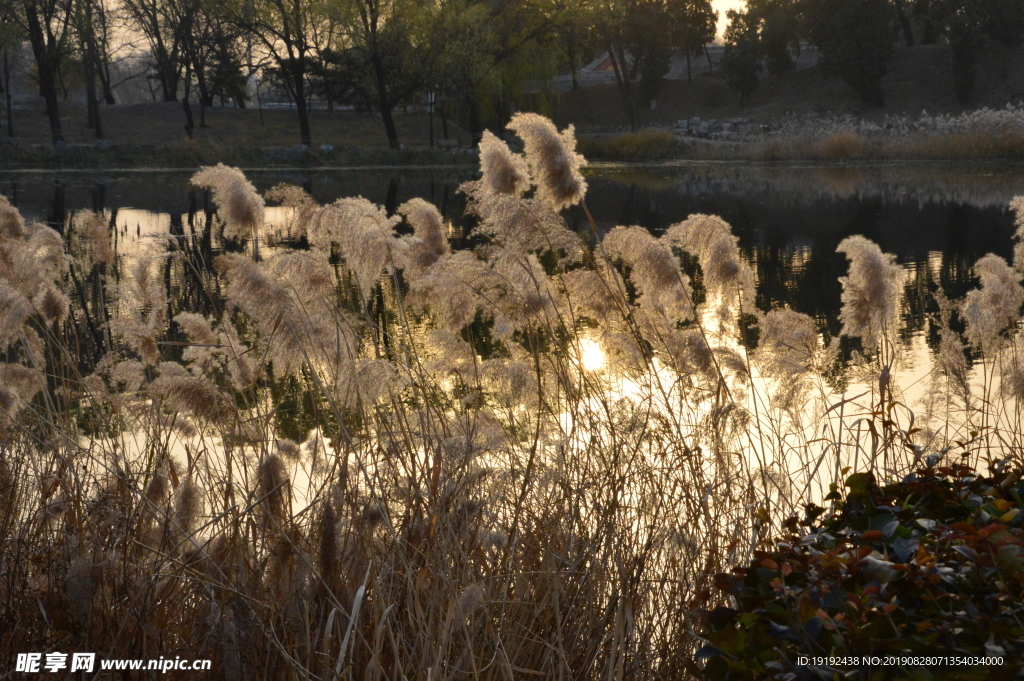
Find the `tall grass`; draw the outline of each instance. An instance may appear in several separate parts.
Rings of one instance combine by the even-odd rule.
[[[673,159],[784,161],[818,160],[828,161],[869,160],[1018,160],[1024,157],[1024,105],[1008,105],[1002,109],[985,108],[966,112],[956,116],[944,115],[933,116],[924,111],[919,116],[887,115],[880,120],[815,115],[791,116],[771,121],[762,128],[734,131],[729,142],[716,142],[689,139],[664,128],[649,128],[638,132],[606,137],[586,137],[581,143],[588,154],[596,158],[629,161]]]
[[[977,265],[983,286],[962,302],[947,301],[935,320],[944,335],[944,362],[932,375],[955,398],[917,413],[895,380],[902,354],[897,325],[903,271],[872,243],[858,236],[839,246],[852,262],[843,283],[844,331],[859,347],[851,366],[857,389],[843,395],[834,378],[840,345],[821,343],[814,319],[790,309],[757,310],[754,278],[727,224],[714,216],[692,215],[656,238],[637,226],[578,234],[568,230],[559,212],[586,199],[574,136],[536,115],[519,115],[509,125],[525,140],[523,157],[489,135],[481,145],[483,176],[463,186],[475,227],[457,235],[427,201],[408,201],[393,215],[359,197],[321,206],[297,187],[278,187],[267,197],[293,207],[292,231],[306,248],[260,252],[264,202],[240,172],[223,166],[203,169],[193,181],[215,190],[226,247],[217,257],[200,241],[178,236],[153,257],[115,258],[104,216],[84,214],[68,225],[66,238],[42,225],[26,225],[13,207],[0,202],[0,541],[0,666],[25,651],[94,651],[112,658],[212,657],[217,679],[677,679],[697,676],[694,596],[711,588],[715,574],[749,558],[755,547],[851,467],[897,476],[923,456],[1019,457],[1020,342],[1013,334],[1021,305],[1020,274],[992,255]],[[972,370],[955,322],[962,317],[980,369]]]

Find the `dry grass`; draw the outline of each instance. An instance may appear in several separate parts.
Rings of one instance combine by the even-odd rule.
[[[212,658],[217,679],[677,679],[700,676],[693,654],[704,614],[690,605],[719,573],[744,560],[848,465],[895,476],[924,455],[945,456],[957,441],[974,456],[1021,452],[1017,397],[999,398],[996,366],[1015,376],[1017,345],[1000,329],[980,340],[987,361],[981,401],[972,397],[961,344],[942,317],[948,363],[933,378],[953,401],[916,416],[888,377],[900,358],[894,322],[901,271],[867,239],[844,241],[852,271],[843,279],[846,333],[860,338],[865,353],[851,369],[867,387],[863,395],[840,403],[824,377],[835,366],[837,345],[822,347],[813,319],[792,311],[753,308],[753,277],[724,221],[692,215],[656,239],[640,228],[618,227],[601,239],[568,231],[558,209],[584,200],[572,133],[554,134],[535,120],[525,160],[491,140],[487,178],[463,186],[477,221],[471,250],[451,250],[439,217],[424,201],[403,205],[412,230],[394,232],[402,220],[359,198],[316,207],[294,189],[274,192],[299,207],[291,231],[306,234],[310,249],[257,254],[251,235],[262,221],[262,199],[230,169],[205,170],[196,180],[217,185],[223,216],[239,239],[213,261],[201,238],[176,239],[151,259],[108,261],[106,236],[89,215],[66,226],[78,258],[66,259],[61,238],[43,226],[26,226],[5,202],[0,205],[0,340],[4,381],[0,386],[0,622],[0,665],[24,651],[95,651],[112,658]],[[996,328],[983,313],[1021,299],[1006,265],[990,264],[999,277],[971,302],[967,334]],[[528,168],[542,192],[505,180]],[[741,327],[760,327],[761,347],[741,343]],[[225,223],[211,218],[206,236],[218,244]],[[681,269],[683,252],[699,269]]]
[[[825,140],[821,153],[823,157],[829,160],[847,160],[860,157],[864,150],[865,146],[864,141],[856,132],[847,131],[834,133]]]
[[[841,161],[864,160],[919,161],[1019,161],[1024,159],[1024,132],[951,132],[947,134],[909,134],[903,137],[870,137],[856,131],[848,130],[819,134],[810,131],[802,134],[779,134],[736,142],[689,142],[659,128],[647,131],[608,137],[587,137],[580,144],[592,158],[623,161],[668,160],[793,161]]]
[[[665,128],[646,128],[635,133],[601,137],[593,136],[583,137],[580,142],[581,151],[588,157],[604,159],[617,159],[634,161],[691,157],[694,153],[692,144],[685,142]]]

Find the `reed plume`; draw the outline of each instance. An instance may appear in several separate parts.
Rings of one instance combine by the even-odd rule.
[[[673,319],[684,320],[692,318],[693,308],[688,276],[681,272],[679,260],[666,245],[653,237],[646,229],[637,226],[623,227],[613,228],[603,239],[604,251],[612,258],[620,261],[629,268],[629,277],[639,296],[639,304],[643,307],[655,310]]]
[[[576,143],[573,126],[569,125],[561,134],[549,119],[534,113],[516,113],[506,127],[515,132],[523,140],[527,162],[537,187],[537,197],[556,212],[581,202],[586,194],[587,185],[579,169],[586,164],[585,158],[575,152]]]
[[[264,522],[270,525],[283,526],[290,515],[290,481],[285,464],[278,456],[272,455],[265,458],[258,468],[258,486],[257,490],[260,506],[263,510]]]
[[[224,226],[224,237],[229,238],[238,238],[256,236],[263,225],[264,217],[264,202],[262,198],[240,170],[219,163],[217,166],[205,167],[191,177],[190,181],[194,186],[212,189]]]
[[[25,225],[19,211],[13,206],[9,202],[5,196],[0,195],[0,240],[24,238],[25,234]]]
[[[154,261],[148,258],[139,258],[132,271],[130,280],[113,288],[120,299],[117,312],[110,324],[112,331],[122,336],[127,343],[138,352],[146,366],[154,366],[160,361],[161,357],[157,339],[165,333],[167,324],[167,294],[162,282],[153,273]]]
[[[49,227],[36,223],[26,227],[20,215],[5,199],[0,206],[0,220],[4,221],[0,234],[0,353],[16,345],[20,350],[20,358],[38,366],[43,360],[43,343],[39,333],[41,326],[60,325],[68,314],[69,302],[62,289],[69,261],[64,252],[64,244],[60,235]]]
[[[12,422],[20,411],[30,403],[37,393],[43,389],[44,384],[39,371],[18,364],[0,363],[0,417],[0,425]]]
[[[437,208],[422,199],[415,198],[399,206],[398,213],[404,216],[414,229],[414,234],[402,240],[405,244],[404,249],[407,253],[410,263],[422,268],[428,267],[450,251],[447,235],[447,225]]]
[[[1020,283],[1021,273],[1013,269],[999,256],[988,254],[976,262],[973,269],[974,273],[981,281],[981,288],[970,291],[965,298],[961,308],[961,314],[966,324],[966,333],[969,341],[986,354],[993,355],[1002,341],[1000,333],[1017,322],[1024,299],[1024,290]]]
[[[497,195],[505,195],[518,198],[530,187],[529,169],[526,160],[521,156],[512,152],[504,141],[498,138],[489,131],[484,131],[479,146],[481,178],[478,182],[481,190]]]
[[[1015,240],[1013,261],[1015,269],[1020,272],[1024,273],[1024,196],[1017,196],[1011,202],[1010,207],[1015,216],[1015,221],[1016,231],[1014,235]]]
[[[866,350],[873,351],[886,336],[895,332],[898,303],[901,297],[904,274],[892,255],[883,253],[877,245],[859,234],[843,240],[837,248],[837,252],[844,253],[850,261],[849,275],[840,278],[843,290],[840,318],[843,324],[843,333],[848,336],[860,338]]]
[[[111,238],[111,228],[108,223],[107,216],[102,213],[91,211],[82,211],[74,215],[74,227],[80,234],[88,247],[87,254],[91,261],[89,268],[94,264],[104,264],[113,262],[115,253]]]
[[[355,350],[355,330],[359,325],[334,308],[334,300],[324,297],[334,290],[329,284],[332,278],[325,256],[314,254],[291,254],[263,263],[256,263],[251,258],[234,254],[226,254],[217,257],[214,263],[228,281],[225,291],[227,300],[254,320],[269,351],[275,370],[285,374],[295,373],[306,361],[327,362],[333,365],[353,355]],[[302,265],[288,275],[296,278],[289,280],[278,276],[279,264]],[[239,357],[237,350],[232,356]]]
[[[755,311],[754,277],[750,267],[740,255],[737,236],[732,235],[730,226],[718,216],[695,214],[684,221],[671,226],[662,238],[667,244],[678,247],[696,256],[701,267],[704,285],[710,298],[720,300],[723,306],[728,306],[734,296],[738,296],[743,311]],[[722,317],[728,316],[728,311],[722,310]]]
[[[837,341],[823,342],[819,320],[789,309],[755,310],[754,278],[726,222],[694,214],[657,239],[640,227],[616,227],[595,245],[575,234],[558,212],[582,199],[585,189],[572,135],[535,116],[515,119],[528,159],[485,134],[481,180],[463,185],[475,225],[470,248],[453,247],[441,212],[419,199],[398,208],[413,234],[395,234],[401,218],[361,198],[320,206],[301,189],[278,186],[266,196],[293,209],[292,233],[306,232],[309,244],[281,245],[264,261],[229,251],[210,263],[183,239],[170,258],[94,270],[83,260],[69,270],[93,287],[67,311],[48,292],[73,290],[60,236],[25,222],[0,201],[0,525],[0,619],[3,650],[100,650],[117,658],[210,657],[225,679],[520,678],[687,679],[702,671],[694,657],[701,621],[719,604],[714,575],[729,572],[843,481],[848,466],[902,474],[925,449],[920,421],[897,398],[875,403],[856,381],[889,379],[902,344],[894,343],[902,279],[897,263],[861,236],[839,245],[852,261],[843,289],[845,331],[887,354],[883,362],[839,358]],[[998,375],[1006,397],[1022,399],[1024,338],[1004,347],[1022,302],[1018,273],[990,255],[975,267],[983,285],[961,302],[937,296],[942,353],[935,360],[956,393],[968,394],[981,375]],[[1017,404],[999,405],[988,388],[961,423],[948,418],[929,440],[968,450],[977,419],[992,455],[1015,456],[1021,435]],[[218,201],[230,234],[253,234],[262,205],[237,170],[210,168],[199,175],[220,177]],[[110,342],[97,362],[76,351],[90,294],[116,302]],[[99,254],[107,225],[85,214],[73,227]],[[681,252],[696,256],[709,297],[700,303],[681,265]],[[972,368],[955,327],[958,310],[972,343],[996,357]],[[705,324],[714,312],[744,335],[708,333]],[[173,298],[163,287],[184,277],[195,290]]]
[[[222,425],[229,423],[236,414],[235,406],[229,395],[220,390],[207,378],[181,374],[172,367],[180,366],[165,362],[160,365],[161,375],[150,384],[148,393],[162,400],[164,408],[172,412],[181,412],[189,414],[196,419]]]
[[[320,209],[313,218],[309,230],[309,241],[319,249],[330,251],[332,244],[337,246],[348,268],[352,273],[363,297],[368,300],[374,287],[385,271],[390,272],[405,265],[404,255],[394,230],[401,220],[398,216],[389,217],[384,209],[363,198],[341,199]]]
[[[810,386],[809,378],[814,371],[823,370],[831,358],[831,353],[825,353],[825,358],[819,358],[820,347],[817,327],[811,317],[788,308],[781,308],[770,311],[765,315],[757,352],[761,367],[765,374],[776,379],[775,398],[780,409],[792,411],[804,406],[806,393]]]

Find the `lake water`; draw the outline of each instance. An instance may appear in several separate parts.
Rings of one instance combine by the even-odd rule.
[[[931,294],[940,286],[955,300],[977,284],[970,270],[977,259],[989,252],[1011,258],[1015,225],[1009,202],[1024,191],[1024,166],[918,164],[908,165],[787,166],[717,163],[644,166],[600,165],[589,168],[587,202],[601,232],[618,225],[642,225],[656,234],[693,213],[717,214],[729,222],[755,272],[760,309],[786,305],[814,317],[825,342],[840,333],[841,276],[847,272],[846,259],[835,248],[846,237],[860,233],[895,255],[908,273],[902,314],[900,362],[894,368],[893,383],[905,388],[906,403],[917,409],[933,391],[933,355],[940,341],[936,326],[930,321],[937,310]],[[0,179],[0,190],[29,218],[66,231],[76,210],[103,210],[115,226],[115,247],[123,259],[166,252],[169,236],[189,241],[190,267],[174,267],[166,260],[164,275],[170,296],[168,316],[187,310],[217,316],[223,302],[207,297],[198,283],[223,244],[219,240],[214,206],[208,193],[189,187],[190,172],[12,173]],[[260,192],[283,182],[302,186],[321,204],[346,196],[362,196],[392,210],[414,196],[432,201],[456,227],[465,227],[465,198],[458,191],[459,184],[476,176],[473,168],[458,170],[277,170],[246,173]],[[835,393],[824,396],[831,404],[848,395],[867,395],[871,390],[845,361],[828,378]],[[259,247],[265,251],[288,243],[288,210],[270,207]],[[83,372],[101,357],[100,329],[91,327],[78,329]],[[587,239],[592,234],[582,209],[567,211],[567,222]],[[82,306],[101,287],[98,281],[74,282]],[[807,482],[803,494],[818,498],[824,493]],[[804,471],[805,462],[788,462],[783,466]],[[852,357],[852,344],[843,341],[844,357]],[[116,277],[124,268],[116,265],[106,273]]]
[[[1024,165],[949,164],[767,165],[727,163],[682,163],[656,166],[596,165],[589,168],[588,204],[602,231],[621,224],[640,224],[656,233],[694,213],[718,214],[730,223],[757,275],[760,307],[786,305],[815,316],[825,336],[839,332],[840,275],[846,270],[845,258],[834,250],[847,235],[863,234],[897,257],[908,270],[908,286],[922,288],[941,284],[951,298],[961,297],[973,284],[970,268],[979,257],[990,252],[1010,258],[1015,227],[1009,201],[1024,191]],[[199,236],[211,223],[214,207],[207,194],[188,186],[191,171],[151,172],[101,172],[11,173],[0,180],[0,189],[28,218],[47,222],[60,230],[75,210],[107,210],[118,227],[118,250],[133,253],[172,234]],[[455,225],[462,225],[465,199],[457,190],[460,183],[474,177],[474,169],[417,170],[265,170],[246,173],[261,192],[283,182],[301,185],[323,204],[345,196],[361,196],[392,209],[414,196],[433,201]],[[268,243],[287,237],[284,212],[269,210],[264,238]],[[910,305],[904,314],[905,338],[926,328],[925,310]],[[569,224],[584,234],[590,232],[581,210],[567,212]],[[218,249],[216,236],[207,242],[213,251]]]

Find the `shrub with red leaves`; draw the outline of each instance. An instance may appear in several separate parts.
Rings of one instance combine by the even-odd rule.
[[[1024,471],[997,464],[988,478],[963,465],[923,469],[881,489],[869,472],[848,477],[845,497],[834,487],[828,498],[836,502],[832,513],[810,504],[806,520],[788,519],[789,535],[774,541],[774,550],[756,552],[752,564],[717,576],[715,586],[729,596],[732,606],[703,611],[705,645],[696,653],[707,679],[982,679],[1022,678],[1024,652]],[[953,664],[967,657],[1001,658],[1002,664]],[[917,664],[901,658],[948,656],[939,664]],[[864,664],[864,656],[883,658],[885,664]],[[710,604],[713,595],[704,592],[702,602]]]

